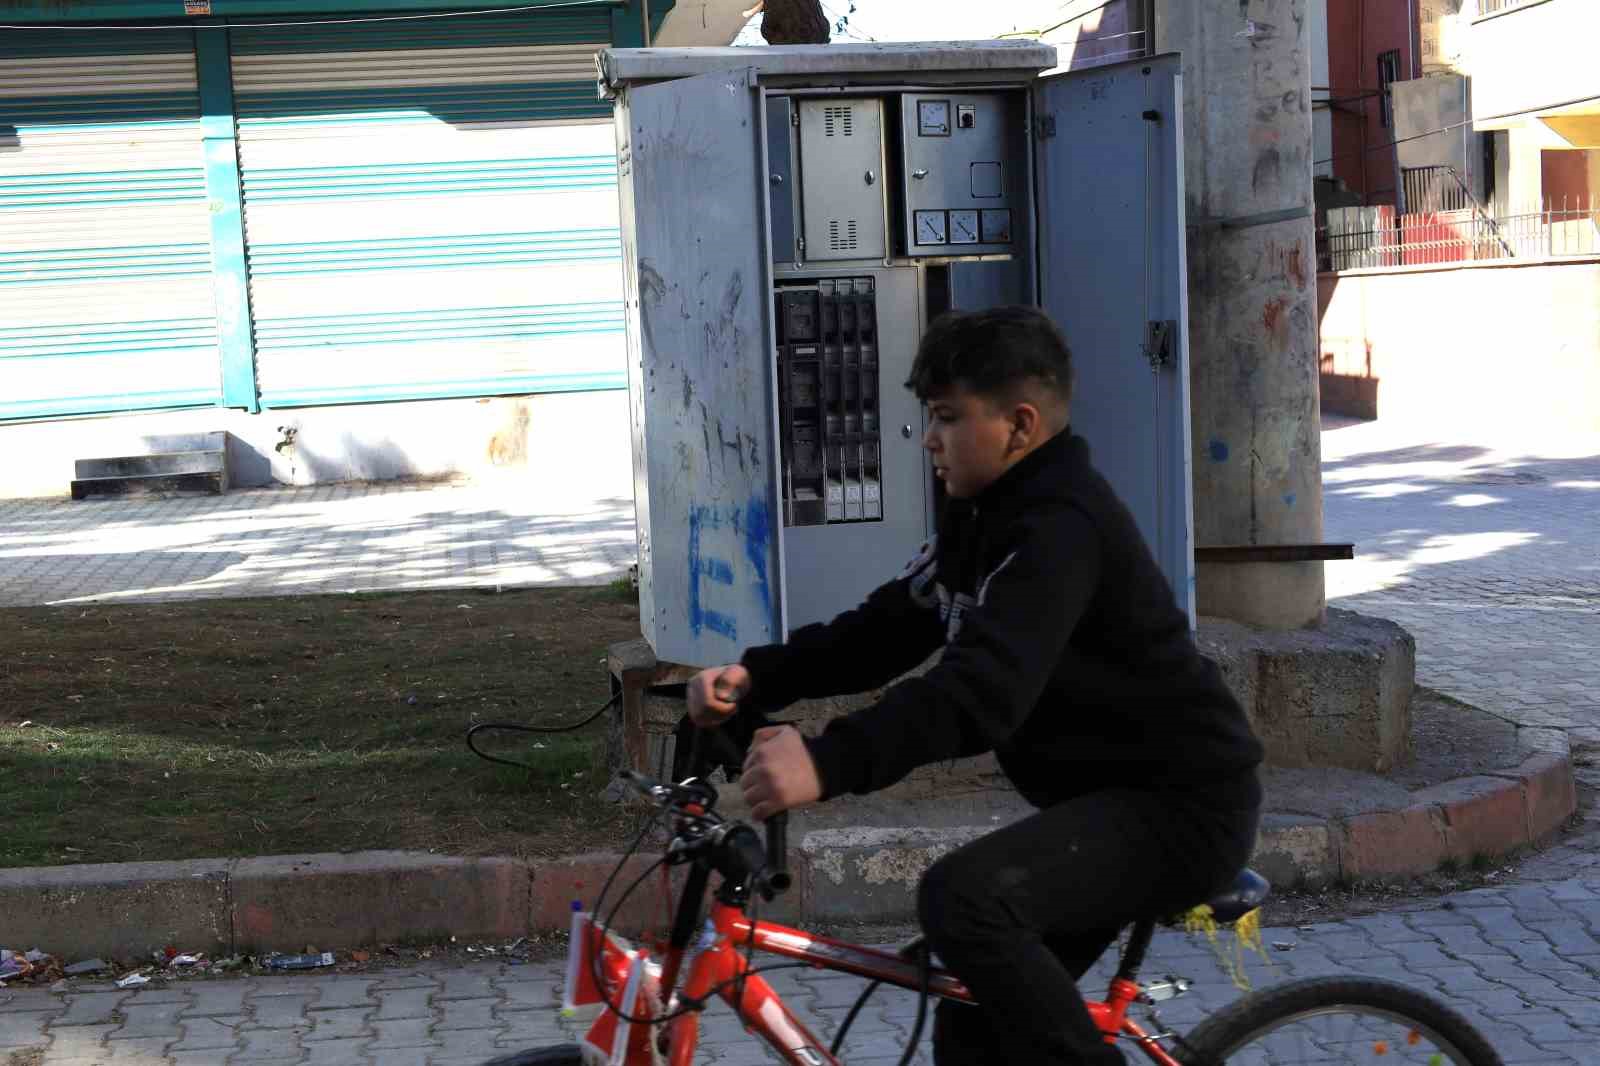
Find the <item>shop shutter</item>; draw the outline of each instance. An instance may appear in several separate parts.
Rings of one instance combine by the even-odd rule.
[[[8,31],[0,42],[0,420],[216,404],[222,400],[210,235],[193,31]]]
[[[609,8],[342,26],[236,28],[230,32],[258,378],[263,405],[280,406],[623,387],[624,348],[615,152],[609,105],[596,97],[593,54],[609,39]]]

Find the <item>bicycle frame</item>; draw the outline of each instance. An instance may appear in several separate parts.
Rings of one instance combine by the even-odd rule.
[[[784,1002],[766,980],[747,966],[746,951],[777,955],[818,968],[848,973],[917,992],[922,988],[920,964],[895,954],[840,941],[778,924],[751,920],[742,908],[719,900],[712,905],[706,945],[692,958],[682,997],[701,1003],[714,993],[730,1005],[755,1035],[767,1042],[783,1061],[794,1066],[844,1066]],[[635,1017],[661,1017],[671,998],[688,951],[682,947],[665,946],[658,971],[646,965],[647,953],[620,948],[610,936],[574,935],[568,978],[583,964],[585,945],[592,949],[603,943],[601,965],[605,1001],[616,1004],[619,993]],[[699,1010],[688,1010],[671,1019],[653,1048],[650,1031],[660,1026],[619,1025],[616,1015],[605,1009],[585,1041],[615,1066],[653,1066],[662,1051],[669,1066],[693,1066],[699,1033]],[[1119,975],[1128,972],[1126,965],[1112,982],[1106,1001],[1087,1003],[1092,1017],[1109,1042],[1122,1038],[1133,1041],[1157,1066],[1180,1066],[1157,1042],[1158,1036],[1148,1034],[1126,1015],[1142,992],[1135,980]],[[974,1001],[965,987],[949,973],[932,967],[928,979],[929,995],[970,1003]],[[1135,929],[1135,942],[1148,943],[1149,929]],[[1125,957],[1144,954],[1142,946]]]

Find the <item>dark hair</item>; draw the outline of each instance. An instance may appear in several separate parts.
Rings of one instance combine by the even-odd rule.
[[[1071,401],[1072,379],[1071,351],[1062,333],[1043,311],[1030,306],[1010,306],[975,312],[949,311],[934,320],[922,340],[906,386],[923,400],[959,385],[986,399],[1008,401],[1030,383],[1037,383],[1055,394],[1064,405]]]

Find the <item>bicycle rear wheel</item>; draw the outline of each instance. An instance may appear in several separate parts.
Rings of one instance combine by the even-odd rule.
[[[1181,1043],[1177,1058],[1187,1066],[1293,1066],[1301,1063],[1334,1064],[1349,1063],[1416,1064],[1420,1066],[1502,1066],[1502,1060],[1480,1033],[1460,1014],[1430,996],[1388,980],[1354,977],[1320,977],[1300,980],[1244,996],[1197,1026]]]
[[[483,1064],[483,1066],[582,1066],[583,1059],[581,1050],[578,1045],[561,1045],[540,1049],[529,1049],[498,1057]]]

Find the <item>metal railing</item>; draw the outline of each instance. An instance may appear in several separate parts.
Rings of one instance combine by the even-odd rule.
[[[1422,211],[1448,211],[1483,210],[1483,206],[1455,169],[1447,165],[1402,168],[1401,172],[1404,209],[1409,212]]]
[[[1533,0],[1478,0],[1478,16],[1495,14],[1531,3]]]
[[[1329,212],[1329,224],[1317,231],[1319,270],[1328,271],[1513,259],[1543,259],[1600,254],[1600,206],[1562,200],[1525,212],[1491,215],[1476,207],[1415,210],[1397,215],[1392,208],[1335,209]]]

